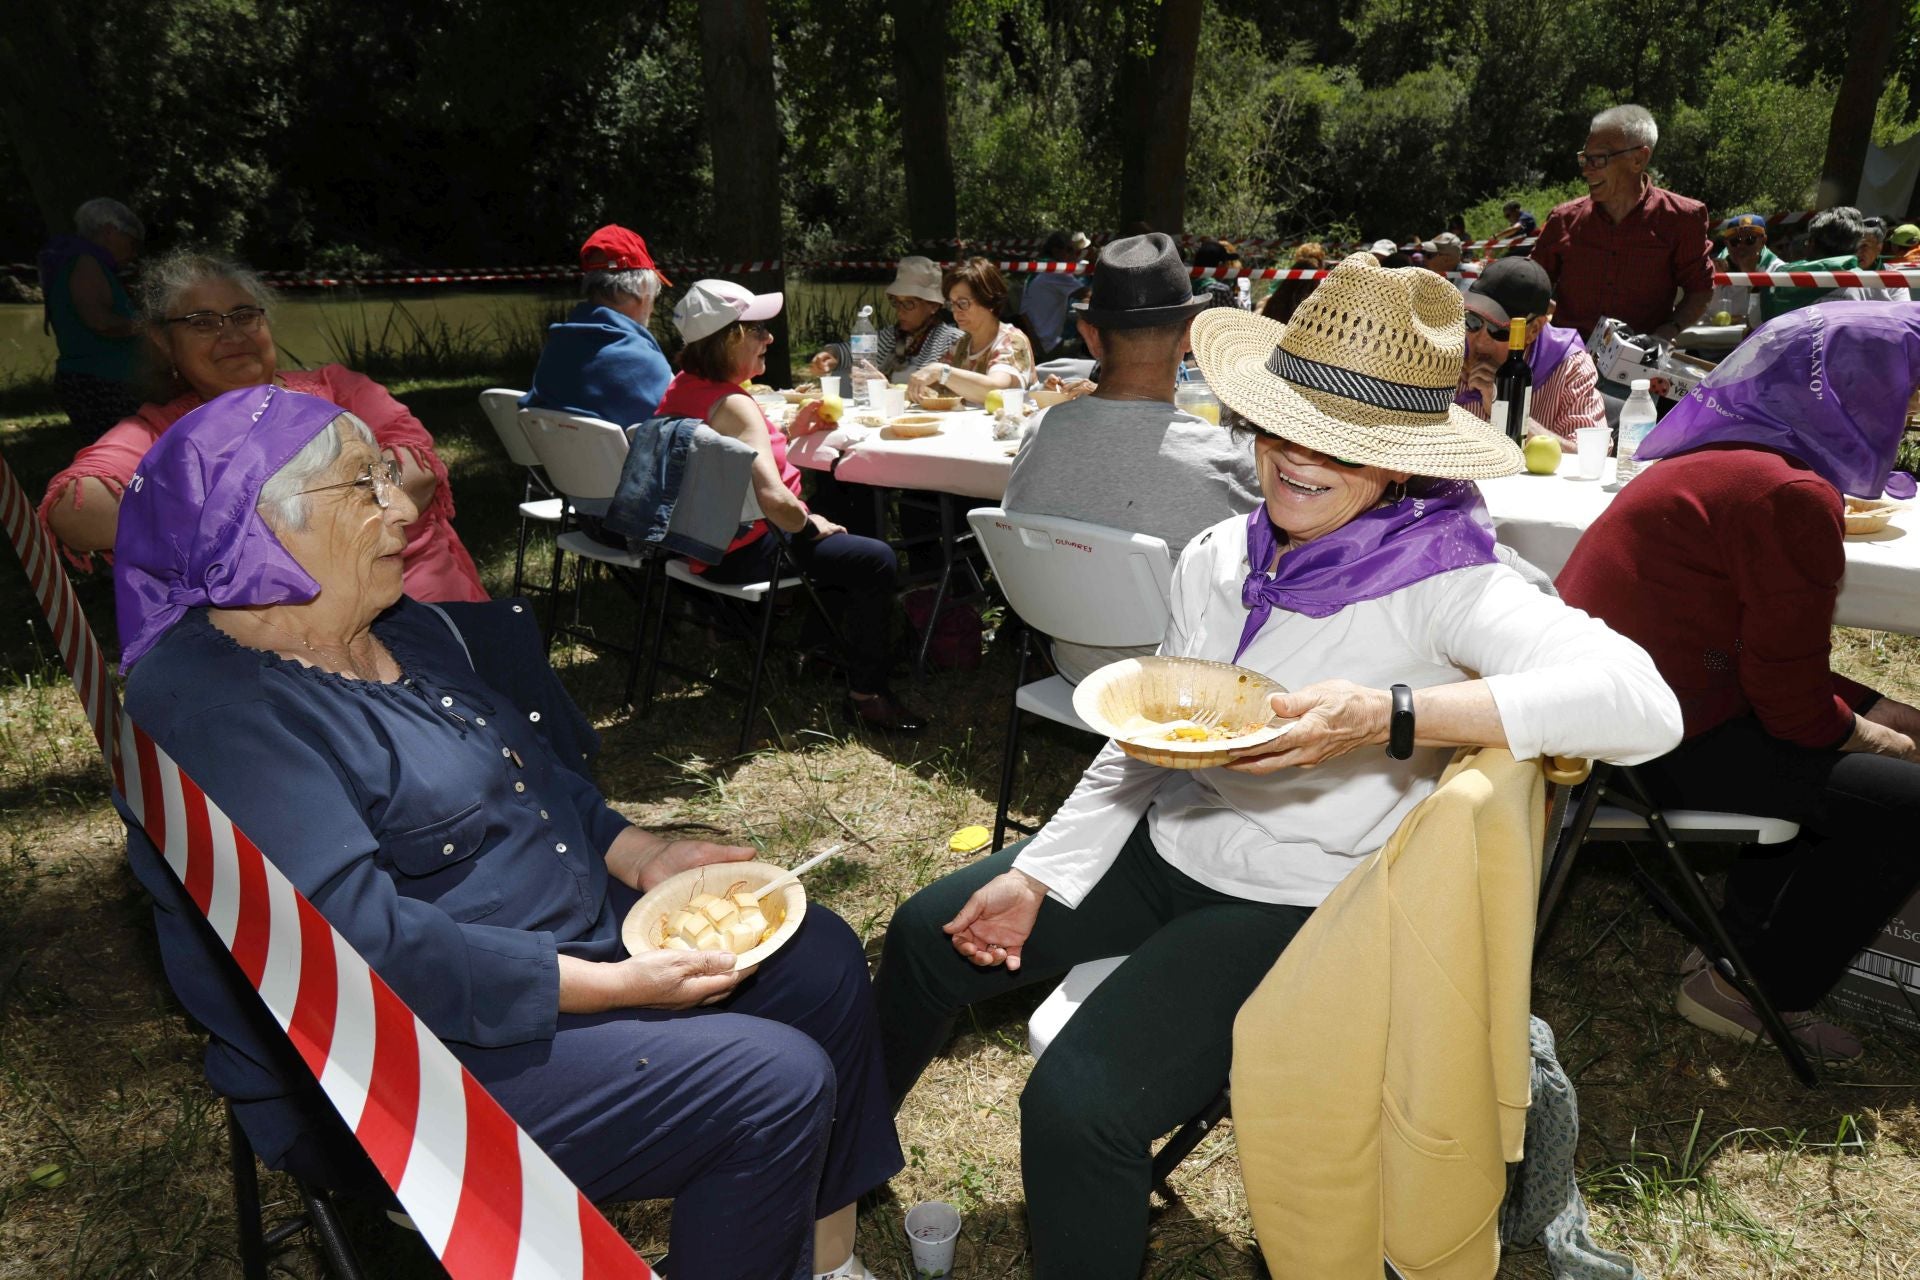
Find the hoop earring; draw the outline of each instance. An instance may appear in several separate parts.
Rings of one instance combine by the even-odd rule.
[[[1402,482],[1390,482],[1386,488],[1384,496],[1387,503],[1396,504],[1404,500],[1407,495],[1406,485]]]

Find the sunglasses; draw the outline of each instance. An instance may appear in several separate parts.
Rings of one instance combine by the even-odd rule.
[[[1499,327],[1474,311],[1466,311],[1464,318],[1465,329],[1470,333],[1484,331],[1496,342],[1505,342],[1509,340],[1511,331],[1510,327]]]

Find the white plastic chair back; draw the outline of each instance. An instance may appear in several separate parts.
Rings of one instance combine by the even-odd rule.
[[[1030,627],[1057,640],[1100,647],[1152,646],[1162,641],[1169,621],[1172,558],[1163,539],[1068,519],[1011,513],[999,508],[977,508],[967,516],[1011,607]]]
[[[519,422],[537,460],[555,489],[573,500],[604,501],[615,495],[628,450],[627,436],[623,429],[606,421],[544,409],[528,408],[520,410]]]
[[[519,420],[521,391],[501,388],[493,388],[480,392],[479,400],[484,413],[512,462],[520,467],[533,467],[539,464]]]

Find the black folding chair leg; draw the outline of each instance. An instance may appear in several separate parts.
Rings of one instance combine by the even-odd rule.
[[[362,1272],[329,1193],[303,1185],[299,1185],[314,1238],[335,1280],[364,1280]]]
[[[775,619],[780,571],[785,556],[776,548],[767,590],[761,602],[762,612],[756,646],[742,718],[739,741],[736,754],[745,755],[749,745]]]
[[[1810,1088],[1819,1084],[1819,1075],[1775,1006],[1752,975],[1752,971],[1726,929],[1723,920],[1698,877],[1686,863],[1672,831],[1658,808],[1654,805],[1636,775],[1624,770],[1622,776],[1632,794],[1630,807],[1641,808],[1685,899],[1684,914],[1703,935],[1711,963],[1747,1000],[1798,1079]]]
[[[245,1280],[268,1280],[268,1254],[263,1226],[254,1153],[229,1104],[225,1107],[229,1140],[229,1161],[234,1193],[240,1261]]]
[[[564,552],[560,544],[560,537],[567,530],[568,520],[563,506],[562,516],[555,529],[552,568],[548,591],[548,603],[546,633],[546,644],[549,654],[558,630],[558,621],[562,567]]]
[[[1017,701],[1018,691],[1025,683],[1032,632],[1023,625],[1014,686],[1015,696],[1011,701],[1005,740],[992,846],[994,853],[1002,849],[1008,824],[1015,769],[1018,761],[1018,746],[1022,720],[1022,711]]]
[[[1154,1157],[1152,1164],[1151,1185],[1165,1190],[1166,1181],[1185,1158],[1189,1155],[1228,1112],[1230,1104],[1230,1093],[1224,1088],[1201,1114],[1189,1121],[1173,1134]]]

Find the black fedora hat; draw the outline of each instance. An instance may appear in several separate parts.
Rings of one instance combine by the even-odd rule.
[[[1190,282],[1191,276],[1170,237],[1156,232],[1114,240],[1100,252],[1087,307],[1082,314],[1087,323],[1099,329],[1122,329],[1174,324],[1185,321],[1211,306],[1209,298],[1195,298]]]

